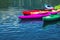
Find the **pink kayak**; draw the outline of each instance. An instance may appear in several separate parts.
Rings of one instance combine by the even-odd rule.
[[[50,12],[50,14],[57,14],[59,12],[55,11],[57,12]]]
[[[36,15],[31,15],[23,16],[19,16],[20,19],[25,19],[36,18],[41,18],[45,16],[48,16],[48,14],[42,15],[38,15],[34,14]]]

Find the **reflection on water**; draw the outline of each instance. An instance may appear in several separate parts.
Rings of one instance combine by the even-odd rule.
[[[15,9],[10,9],[6,11],[0,11],[0,22],[1,20],[0,24],[3,23],[1,24],[9,23],[14,24],[12,25],[17,24],[18,20],[18,16],[22,14],[20,13],[23,11],[18,11]]]

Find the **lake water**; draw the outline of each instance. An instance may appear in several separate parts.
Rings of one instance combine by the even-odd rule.
[[[22,19],[18,19],[18,15],[19,16],[23,15],[22,12],[24,9],[18,9],[20,10],[17,9],[11,8],[9,9],[4,11],[0,10],[0,40],[60,40],[60,22],[56,23],[52,25],[49,25],[44,28],[42,27],[44,22],[42,21],[24,21],[20,22],[21,20]]]

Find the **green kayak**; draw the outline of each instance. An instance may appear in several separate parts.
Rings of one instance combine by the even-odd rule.
[[[60,15],[56,14],[55,15],[51,15],[49,16],[43,17],[43,21],[50,21],[59,20],[60,19]]]
[[[49,25],[52,25],[56,23],[60,22],[60,15],[58,14],[54,14],[56,15],[52,15],[44,17],[43,16],[43,20],[44,22],[43,27],[45,27]]]

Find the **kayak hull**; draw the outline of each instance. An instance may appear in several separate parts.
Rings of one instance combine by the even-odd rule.
[[[56,14],[57,15],[52,15],[44,17],[43,18],[44,21],[50,21],[59,20],[60,19],[60,15]]]

